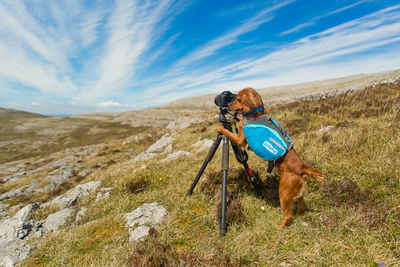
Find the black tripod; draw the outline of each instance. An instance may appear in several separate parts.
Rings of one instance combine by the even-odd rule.
[[[227,177],[229,166],[229,141],[227,137],[222,135],[223,134],[219,134],[210,149],[195,179],[187,192],[188,197],[192,194],[194,189],[198,182],[206,167],[213,157],[220,144],[221,140],[223,140],[222,151],[222,192],[221,207],[220,230],[220,235],[225,236],[227,229],[225,214],[226,210],[227,182]],[[259,198],[262,198],[263,196],[256,181],[254,176],[251,171],[247,163],[248,158],[248,154],[243,150],[236,144],[231,142],[231,145],[235,155],[237,161],[243,165],[256,191]],[[219,121],[224,128],[232,132],[232,128],[231,121],[226,119],[225,115],[229,112],[224,108],[220,108]]]

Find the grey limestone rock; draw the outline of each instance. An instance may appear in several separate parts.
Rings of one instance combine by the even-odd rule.
[[[199,148],[197,150],[197,152],[207,149],[208,149],[212,146],[213,142],[212,140],[208,139],[199,139],[199,140],[191,146]]]
[[[161,223],[168,214],[168,213],[164,206],[155,202],[153,203],[146,203],[132,212],[126,214],[127,226],[129,230],[130,235],[129,242],[141,240],[148,235],[151,227],[155,227]]]
[[[13,266],[20,261],[26,258],[29,254],[34,248],[30,245],[25,243],[23,239],[30,235],[40,228],[40,224],[33,221],[30,217],[33,211],[38,208],[38,204],[29,204],[17,212],[14,216],[6,218],[5,220],[0,223],[0,265],[7,266]]]
[[[174,152],[168,155],[168,157],[160,161],[164,162],[174,160],[181,157],[190,157],[192,154],[189,152],[179,150],[179,151]]]
[[[87,176],[95,170],[93,168],[89,168],[87,169],[86,169],[78,173],[78,176],[86,177]]]
[[[53,232],[58,230],[60,226],[64,225],[67,219],[71,216],[73,212],[73,208],[65,208],[48,216],[43,225],[43,230],[46,232]]]
[[[86,207],[82,207],[78,212],[76,216],[75,223],[78,223],[84,219],[87,209]]]
[[[149,147],[146,151],[146,152],[150,153],[163,150],[166,146],[170,144],[174,139],[175,138],[170,137],[168,133],[163,136],[156,142]]]
[[[87,196],[101,185],[101,181],[94,181],[87,183],[78,185],[72,189],[71,189],[64,194],[55,198],[51,201],[43,204],[44,207],[52,205],[58,205],[62,208],[69,207],[75,205],[78,200],[83,198]]]
[[[110,195],[110,191],[114,188],[110,187],[108,188],[101,188],[97,195],[96,200],[96,202],[109,197]]]

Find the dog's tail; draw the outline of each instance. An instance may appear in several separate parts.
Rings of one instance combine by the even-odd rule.
[[[316,178],[314,179],[322,180],[324,179],[324,175],[320,172],[319,171],[312,168],[308,166],[304,165],[302,169],[302,175],[306,175],[311,178]]]

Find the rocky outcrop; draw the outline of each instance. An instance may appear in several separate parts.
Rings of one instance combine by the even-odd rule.
[[[37,232],[41,231],[41,222],[36,222],[31,219],[31,215],[34,210],[38,208],[38,204],[29,204],[17,212],[14,216],[6,218],[0,225],[0,265],[7,266],[12,266],[22,260],[25,259],[34,248],[30,245],[23,241]]]
[[[146,151],[146,152],[150,153],[154,152],[161,151],[175,139],[168,135],[170,134],[168,133],[163,136],[156,142],[149,147]]]
[[[70,207],[76,204],[79,199],[82,199],[87,196],[101,185],[101,181],[94,181],[87,183],[78,185],[64,194],[60,196],[55,198],[51,201],[43,204],[44,207],[52,205],[58,205],[62,208]]]
[[[164,219],[168,214],[168,213],[164,206],[155,202],[153,203],[146,203],[132,212],[126,214],[127,224],[130,236],[129,239],[130,242],[141,240],[148,236],[149,232],[152,227],[157,227]]]
[[[25,240],[33,236],[40,237],[44,234],[54,232],[59,230],[61,226],[65,224],[74,213],[74,209],[70,207],[75,205],[77,201],[87,196],[101,185],[101,181],[95,181],[78,185],[64,194],[40,206],[45,207],[51,205],[57,205],[61,207],[61,210],[49,215],[45,221],[35,221],[30,217],[34,211],[39,208],[39,204],[30,204],[19,210],[14,216],[5,218],[0,224],[0,266],[13,266],[27,257],[34,247],[26,243]],[[83,218],[86,208],[82,208],[75,219],[76,222]],[[112,188],[103,188],[101,192],[105,193],[104,199]]]
[[[208,149],[212,146],[213,142],[212,140],[208,139],[199,139],[197,142],[192,145],[192,147],[196,147],[197,148],[197,152],[207,149]]]
[[[168,147],[170,144],[174,139],[173,137],[169,136],[169,132],[163,136],[157,141],[153,144],[145,151],[139,154],[135,157],[133,159],[134,162],[142,160],[145,160],[150,159],[158,155],[156,152],[160,152],[164,150],[166,147],[168,151]]]
[[[164,162],[171,161],[177,159],[181,157],[190,157],[192,154],[189,152],[184,151],[180,150],[175,152],[174,152],[168,155],[168,157],[160,161]]]
[[[165,127],[169,130],[176,130],[183,129],[188,127],[192,124],[195,123],[199,123],[204,121],[204,119],[198,118],[193,118],[185,117],[171,122]]]

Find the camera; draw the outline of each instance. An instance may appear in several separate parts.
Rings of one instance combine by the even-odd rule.
[[[234,94],[229,91],[225,91],[215,97],[214,102],[215,104],[221,108],[227,108],[229,107],[229,103],[236,99],[236,94]]]

